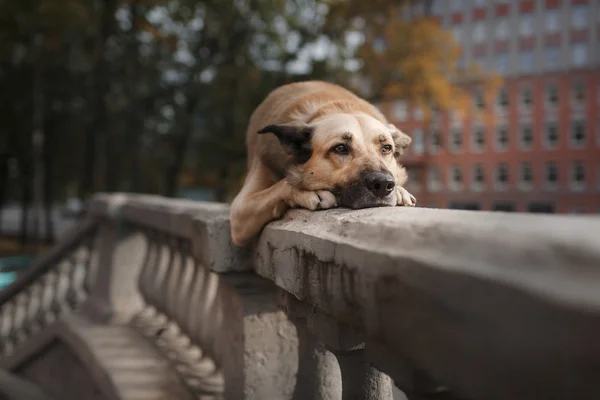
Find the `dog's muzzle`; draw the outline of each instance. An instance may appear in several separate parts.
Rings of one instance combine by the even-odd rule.
[[[358,179],[351,183],[345,187],[338,188],[335,192],[338,199],[338,204],[342,206],[356,209],[363,208],[385,206],[391,206],[396,204],[396,199],[395,180],[392,174],[388,171],[366,171],[359,175]]]

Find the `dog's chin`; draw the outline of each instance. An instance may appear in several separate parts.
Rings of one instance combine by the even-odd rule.
[[[378,207],[396,206],[397,202],[397,198],[396,191],[394,191],[386,197],[381,198],[374,195],[366,190],[359,193],[355,193],[351,196],[342,194],[342,195],[338,197],[338,203],[340,206],[354,209],[360,209]]]

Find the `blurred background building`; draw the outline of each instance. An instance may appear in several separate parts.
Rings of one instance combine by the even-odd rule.
[[[456,113],[440,113],[426,123],[423,111],[404,101],[387,102],[381,106],[391,120],[412,136],[413,142],[406,157],[411,179],[410,188],[422,206],[428,207],[558,213],[600,213],[600,0],[525,0],[515,1],[455,0],[449,1],[438,0],[419,4],[414,13],[431,13],[444,27],[452,32],[462,48],[460,63],[464,65],[477,64],[484,70],[493,71],[505,78],[494,100],[487,104],[482,93],[467,80],[464,85],[471,90],[473,110],[486,109],[492,113],[491,121],[484,121],[467,112],[464,118]]]

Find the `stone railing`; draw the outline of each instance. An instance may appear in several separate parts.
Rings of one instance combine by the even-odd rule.
[[[42,330],[61,317],[64,313],[76,309],[88,297],[90,280],[92,275],[91,256],[95,231],[94,221],[86,220],[57,246],[44,256],[16,282],[4,290],[0,292],[0,339],[0,358],[11,356],[18,346],[23,344],[33,335]]]
[[[398,208],[289,212],[283,220],[271,223],[250,248],[239,248],[230,243],[227,205],[181,201],[149,196],[104,195],[92,200],[89,218],[12,286],[0,293],[1,367],[31,380],[57,398],[68,399],[393,399],[552,399],[596,399],[600,357],[600,219],[591,218]],[[79,375],[75,386],[65,384]],[[67,372],[57,374],[57,364]]]

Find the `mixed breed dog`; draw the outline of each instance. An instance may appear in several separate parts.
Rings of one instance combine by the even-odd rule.
[[[341,206],[355,209],[382,206],[414,206],[417,199],[403,187],[407,180],[406,169],[399,163],[403,150],[412,142],[409,137],[387,121],[375,106],[340,86],[320,81],[307,81],[282,86],[271,92],[252,114],[247,131],[248,171],[243,187],[232,203],[231,212],[231,230],[233,242],[241,246],[248,244],[268,222],[279,218],[290,208],[297,207],[318,210]]]

